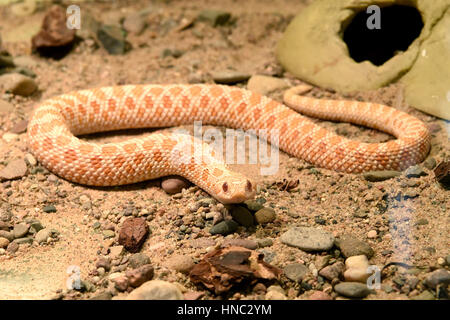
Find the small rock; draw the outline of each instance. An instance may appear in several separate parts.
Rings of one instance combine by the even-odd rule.
[[[123,22],[123,26],[126,31],[137,35],[141,34],[147,26],[147,23],[145,17],[139,12],[130,15],[125,18]]]
[[[1,237],[0,238],[0,248],[7,248],[8,244],[9,246],[10,241],[8,239]]]
[[[34,13],[36,9],[36,1],[34,0],[25,0],[25,1],[18,3],[13,4],[11,7],[11,11],[14,15],[19,16],[28,16]]]
[[[163,178],[161,183],[161,187],[166,193],[171,194],[175,194],[180,193],[183,189],[187,189],[190,185],[189,181],[181,177],[177,177],[173,176],[171,177],[167,177]]]
[[[117,259],[121,257],[125,253],[124,248],[124,246],[120,245],[116,246],[113,246],[109,248],[110,252],[110,256],[112,260]]]
[[[197,18],[199,21],[203,21],[207,22],[213,26],[214,27],[221,25],[223,25],[229,21],[231,17],[231,15],[229,12],[217,10],[204,10],[199,13],[199,14]]]
[[[35,235],[35,240],[38,244],[45,243],[46,243],[48,238],[51,237],[51,233],[52,234],[50,229],[45,228],[37,232],[36,237]]]
[[[113,277],[110,276],[110,280],[114,283],[114,288],[121,292],[123,292],[127,290],[129,286],[128,279],[127,277],[122,274],[119,273]]]
[[[229,70],[225,71],[222,71],[210,73],[215,83],[222,84],[234,84],[246,81],[250,78],[250,75],[245,73],[234,71]]]
[[[164,264],[167,268],[183,273],[189,273],[194,266],[195,264],[191,256],[188,255],[176,254],[170,257]]]
[[[363,298],[367,296],[370,292],[366,284],[364,284],[356,282],[342,282],[337,284],[334,288],[335,291],[339,294],[346,297],[353,298]]]
[[[262,238],[264,239],[257,239],[258,247],[261,248],[268,247],[273,245],[273,241],[271,239],[267,238]]]
[[[347,269],[344,273],[344,277],[346,281],[351,282],[359,282],[366,283],[367,278],[371,275],[367,271],[369,265],[369,261],[365,255],[360,255],[358,256],[353,256],[346,259],[345,264]]]
[[[15,242],[11,242],[8,246],[6,250],[9,253],[15,253],[19,248],[19,244]]]
[[[370,171],[372,172],[367,172],[363,174],[365,180],[366,180],[370,182],[376,182],[388,180],[401,175],[401,172],[395,171]]]
[[[103,230],[102,233],[104,239],[108,239],[116,237],[115,236],[115,232],[111,230]]]
[[[430,157],[425,160],[423,166],[424,164],[424,167],[430,170],[433,170],[436,166],[437,163],[435,159],[436,158]]]
[[[14,106],[10,103],[6,101],[0,99],[0,114],[7,114],[13,112],[15,110]]]
[[[304,264],[294,263],[288,265],[284,267],[283,271],[287,278],[295,282],[301,282],[309,272],[309,270]]]
[[[406,170],[405,175],[408,178],[417,178],[428,175],[419,165],[415,165],[410,167]]]
[[[148,264],[147,264],[132,270],[128,270],[126,273],[126,276],[128,279],[129,284],[133,287],[138,287],[144,283],[152,279],[154,275],[154,270],[152,266]]]
[[[318,229],[307,227],[293,227],[283,234],[280,238],[281,242],[290,246],[297,247],[305,251],[326,251],[332,248],[334,243],[334,238],[332,234],[326,231]]]
[[[108,291],[104,291],[90,298],[89,300],[111,300],[112,296],[112,294]]]
[[[31,166],[36,166],[37,162],[37,161],[34,157],[34,156],[29,153],[27,153],[24,158],[27,163]]]
[[[120,229],[119,234],[119,244],[124,246],[129,252],[137,252],[145,241],[149,233],[149,229],[146,220],[142,218],[127,218],[123,223]]]
[[[255,200],[246,200],[244,203],[249,210],[255,212],[263,208],[264,208],[263,204]]]
[[[98,39],[109,54],[118,55],[123,54],[127,51],[128,45],[126,41],[124,32],[120,27],[113,25],[104,25],[99,28],[97,35]]]
[[[69,52],[75,39],[76,29],[67,28],[66,22],[66,11],[62,6],[54,5],[47,11],[40,31],[32,39],[32,46],[33,50],[37,50],[41,55],[61,58]]]
[[[258,210],[255,214],[255,219],[258,224],[265,224],[273,222],[276,218],[276,214],[274,209],[266,207],[265,208]]]
[[[343,235],[336,240],[336,245],[341,251],[343,255],[347,258],[353,256],[366,255],[369,260],[373,256],[374,252],[373,250],[366,242],[359,240],[351,235]]]
[[[151,263],[150,259],[146,254],[140,253],[136,253],[132,255],[131,255],[129,259],[129,265],[134,269],[144,265],[150,264]]]
[[[226,220],[218,223],[211,228],[209,232],[213,235],[216,234],[227,235],[233,233],[237,230],[238,226],[238,223],[232,220]]]
[[[334,279],[339,279],[344,271],[345,269],[345,265],[341,262],[340,261],[328,266],[327,266],[323,268],[319,271],[319,275],[331,281]]]
[[[0,230],[0,237],[5,238],[9,240],[11,243],[14,239],[14,234],[11,232],[6,231],[2,230]]]
[[[13,232],[14,236],[16,239],[24,237],[28,232],[29,230],[29,225],[23,223],[19,223],[14,226]]]
[[[252,240],[246,239],[226,239],[223,244],[223,247],[229,246],[233,246],[242,247],[252,250],[254,250],[258,248],[258,243]]]
[[[29,237],[22,237],[24,238],[19,238],[14,240],[13,243],[16,243],[20,245],[21,244],[32,244],[33,242],[33,238]]]
[[[412,300],[435,300],[435,298],[433,294],[430,291],[426,290],[424,291],[418,295],[414,297],[412,297]]]
[[[96,268],[104,268],[104,270],[109,271],[111,268],[111,260],[110,258],[100,257],[96,263]]]
[[[152,280],[145,283],[138,288],[133,290],[126,298],[128,300],[180,300],[184,299],[183,295],[180,290],[177,286],[171,283],[165,281],[157,280]]]
[[[241,206],[233,206],[231,210],[231,215],[235,221],[242,225],[246,227],[250,227],[254,224],[254,220],[253,216],[248,209],[245,208]]]
[[[313,293],[309,296],[309,300],[333,300],[331,296],[324,292],[320,291],[313,291]]]
[[[37,66],[37,61],[34,60],[31,56],[25,55],[23,56],[15,56],[13,60],[15,65],[19,67],[26,68],[33,68]]]
[[[247,89],[254,92],[258,93],[262,95],[267,95],[275,91],[285,89],[289,87],[288,81],[278,78],[262,75],[253,75],[249,80],[247,85]]]
[[[266,293],[265,298],[267,300],[286,300],[288,299],[285,294],[273,290]]]
[[[427,274],[425,281],[425,285],[429,288],[434,289],[439,285],[448,286],[450,283],[450,273],[448,270],[444,269],[439,269]]]
[[[427,219],[426,218],[422,218],[418,220],[415,224],[416,225],[427,225],[429,223]]]
[[[371,230],[367,233],[367,237],[370,239],[373,239],[377,237],[378,235],[377,231],[375,230]]]
[[[9,162],[7,166],[0,171],[0,180],[4,179],[9,180],[17,179],[23,177],[27,172],[27,166],[24,160],[22,159],[18,159],[10,162]]]
[[[53,213],[57,211],[55,206],[53,205],[48,205],[43,208],[43,212],[48,213]]]
[[[8,143],[15,141],[17,141],[19,139],[19,135],[15,133],[14,133],[9,132],[5,133],[2,137],[3,140]]]

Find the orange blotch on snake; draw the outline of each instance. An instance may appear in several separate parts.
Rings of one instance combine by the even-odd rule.
[[[202,90],[203,89],[199,86],[195,85],[189,88],[190,93],[192,96],[196,96],[199,95]]]
[[[136,85],[131,91],[132,94],[137,98],[141,97],[144,92],[142,85]]]
[[[108,110],[112,112],[114,112],[116,110],[117,104],[116,100],[114,99],[109,99],[108,102]]]
[[[223,93],[223,89],[221,88],[216,86],[212,86],[209,91],[211,95],[211,96],[216,98],[222,95]]]
[[[135,151],[137,147],[135,143],[129,143],[131,144],[127,144],[123,146],[123,148],[127,153],[131,153]]]
[[[220,177],[223,173],[223,171],[217,168],[214,168],[213,172],[211,173],[216,177]]]
[[[182,90],[179,86],[175,86],[171,88],[170,87],[169,91],[172,95],[176,96],[180,94],[182,91]]]
[[[208,104],[209,104],[210,98],[207,96],[205,95],[201,97],[199,106],[201,107],[199,108],[207,108]]]
[[[160,87],[153,87],[149,90],[150,92],[150,93],[156,96],[159,96],[163,91],[164,90]]]
[[[252,92],[249,101],[250,99],[250,105],[256,105],[260,103],[261,101],[262,96],[260,94]]]
[[[133,98],[129,97],[128,96],[125,100],[125,106],[129,109],[131,110],[135,108],[136,106],[136,104]]]
[[[125,162],[126,161],[125,157],[120,154],[117,154],[112,160],[115,167],[115,169],[120,169]]]
[[[94,155],[96,156],[92,156],[89,161],[90,161],[91,165],[95,168],[97,169],[101,167],[102,167],[102,158],[98,155]]]
[[[68,145],[71,141],[71,139],[69,137],[61,135],[59,135],[56,139],[56,144],[61,147]]]
[[[81,154],[86,155],[87,155],[93,152],[94,148],[92,145],[85,143],[83,143],[78,147]]]
[[[233,102],[238,102],[242,100],[243,94],[241,90],[233,90],[229,93]]]
[[[101,150],[102,154],[107,155],[105,156],[109,156],[113,154],[118,152],[118,148],[115,146],[109,145],[111,146],[103,146]]]
[[[146,95],[144,99],[144,103],[146,108],[153,108],[154,104],[154,102],[151,96],[147,95]]]
[[[69,163],[71,163],[78,159],[76,151],[73,149],[69,149],[65,151],[64,152],[64,160]]]
[[[164,108],[171,108],[173,102],[172,101],[169,96],[165,95],[167,96],[163,96],[162,101],[162,105],[163,103]]]

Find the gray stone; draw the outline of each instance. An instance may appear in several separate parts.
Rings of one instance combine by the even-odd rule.
[[[25,236],[28,233],[29,229],[29,225],[28,225],[24,223],[19,223],[14,226],[13,233],[15,238],[21,238]]]
[[[254,223],[254,218],[253,216],[247,208],[240,206],[233,206],[230,211],[231,211],[231,215],[235,221],[242,225],[246,227],[251,227]]]
[[[171,283],[165,281],[157,280],[152,280],[143,284],[138,288],[133,290],[126,298],[126,300],[183,300],[184,297],[179,288],[175,285]]]
[[[263,208],[264,208],[263,204],[255,200],[246,200],[244,203],[249,210],[255,212]]]
[[[0,171],[0,180],[11,180],[20,178],[24,176],[27,172],[27,166],[24,160],[22,159],[19,159],[9,162],[7,166]]]
[[[48,238],[51,237],[51,230],[46,228],[47,229],[43,229],[39,231],[38,231],[35,237],[35,241],[39,244],[44,243],[46,243]]]
[[[222,84],[234,84],[246,81],[250,78],[250,75],[248,74],[237,71],[225,70],[227,71],[222,71],[212,72],[211,75],[215,83]]]
[[[345,264],[339,261],[331,265],[325,267],[320,270],[319,275],[329,280],[338,279],[340,278],[345,269]]]
[[[13,243],[16,243],[20,245],[21,244],[32,244],[33,242],[33,238],[29,237],[25,237],[23,238],[19,238],[14,240]]]
[[[293,281],[298,282],[299,282],[304,279],[305,276],[309,273],[309,269],[303,264],[295,263],[288,265],[284,267],[283,271],[287,278]]]
[[[276,219],[276,215],[275,210],[271,208],[266,207],[259,210],[255,213],[255,221],[259,224],[266,224],[272,222]]]
[[[232,220],[226,220],[220,222],[212,227],[209,232],[214,235],[215,234],[227,235],[232,233],[236,231],[238,227],[238,223]]]
[[[55,206],[53,205],[48,205],[44,207],[43,210],[46,213],[53,213],[57,211]]]
[[[428,175],[423,169],[420,165],[416,165],[408,168],[405,172],[405,176],[409,178],[417,178]]]
[[[37,85],[32,78],[23,75],[18,73],[11,73],[0,76],[0,87],[3,91],[10,92],[15,95],[25,96],[29,96],[34,93],[37,89]]]
[[[346,297],[353,298],[364,298],[371,292],[368,288],[366,284],[364,284],[356,282],[341,282],[334,287],[334,290],[339,294]]]
[[[319,229],[307,227],[293,227],[283,234],[280,238],[281,242],[290,246],[297,247],[305,251],[326,251],[332,248],[334,243],[334,238],[332,234],[326,231]]]
[[[425,281],[426,286],[430,288],[430,289],[434,289],[439,285],[448,286],[450,283],[450,273],[448,270],[444,269],[439,269],[427,274]]]
[[[114,25],[104,25],[99,28],[97,33],[97,37],[107,52],[113,55],[117,55],[124,54],[126,51],[128,46],[125,38],[125,34],[123,30],[119,27]]]
[[[242,247],[252,250],[254,250],[258,248],[258,243],[252,240],[248,239],[226,239],[223,244],[223,247],[229,246],[233,246]]]
[[[207,22],[213,26],[223,25],[229,21],[231,17],[231,15],[229,12],[217,10],[204,10],[199,13],[199,14],[197,18],[199,21],[203,21]]]
[[[374,254],[373,250],[367,243],[356,238],[351,235],[343,235],[336,239],[336,245],[341,251],[343,255],[347,258],[353,256],[366,255],[369,260]]]
[[[115,232],[111,230],[104,230],[103,229],[102,234],[104,238],[104,239],[108,239],[116,237],[115,236]]]
[[[365,180],[369,181],[370,182],[376,182],[388,180],[401,175],[401,172],[397,171],[371,171],[363,174]]]
[[[149,264],[151,263],[150,259],[146,254],[140,253],[136,253],[132,255],[131,255],[129,259],[129,265],[133,268],[137,268],[144,265]]]
[[[436,158],[430,157],[425,160],[423,166],[424,164],[424,167],[430,170],[433,170],[436,166],[437,163],[435,159]]]
[[[0,237],[2,237],[8,239],[11,243],[14,239],[14,234],[11,232],[6,231],[2,230],[0,230]]]

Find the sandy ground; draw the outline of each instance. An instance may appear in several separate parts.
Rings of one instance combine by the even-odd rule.
[[[119,84],[144,83],[189,83],[194,76],[210,83],[211,71],[234,70],[250,74],[270,73],[270,66],[278,66],[274,57],[275,45],[292,17],[311,1],[213,1],[192,1],[154,2],[149,18],[149,25],[141,35],[129,35],[128,40],[134,48],[123,56],[109,56],[103,48],[94,49],[88,42],[82,42],[62,60],[57,61],[32,55],[35,64],[30,67],[36,74],[39,92],[29,98],[9,97],[16,110],[10,114],[0,116],[0,135],[7,133],[20,119],[27,119],[36,103],[52,96],[73,90]],[[266,205],[274,208],[277,214],[276,222],[246,230],[242,227],[228,238],[271,239],[274,245],[263,249],[276,254],[271,263],[281,268],[291,262],[311,263],[319,254],[311,254],[282,244],[278,237],[294,224],[323,228],[336,235],[351,234],[371,245],[375,252],[371,262],[380,266],[392,261],[402,261],[418,266],[437,267],[437,259],[448,255],[450,227],[448,218],[449,198],[447,192],[437,184],[431,171],[424,169],[429,175],[416,179],[412,185],[404,175],[387,181],[369,184],[359,175],[340,174],[324,169],[313,169],[306,162],[281,153],[280,170],[273,176],[260,177],[258,165],[235,165],[236,170],[246,174],[261,185],[258,196],[266,198]],[[0,299],[48,299],[55,296],[58,290],[64,290],[69,266],[79,266],[83,279],[94,268],[100,250],[112,243],[91,227],[95,221],[105,221],[101,213],[122,209],[131,199],[135,206],[143,208],[156,207],[157,213],[149,223],[152,233],[141,250],[150,257],[156,273],[155,278],[179,282],[188,288],[195,289],[186,276],[174,272],[162,266],[162,261],[172,254],[190,254],[196,262],[207,252],[205,248],[223,240],[223,236],[211,236],[202,228],[194,240],[192,234],[179,236],[176,215],[188,204],[193,203],[202,197],[201,192],[187,193],[179,199],[169,196],[153,182],[145,182],[132,186],[96,189],[73,184],[62,179],[47,181],[50,173],[45,170],[12,182],[9,196],[4,186],[0,185],[2,199],[0,211],[9,206],[17,221],[29,217],[37,218],[43,225],[60,231],[59,240],[51,245],[21,245],[17,254],[0,256]],[[376,91],[351,95],[344,98],[383,103],[415,115],[434,128],[431,156],[438,162],[449,156],[448,135],[443,123],[404,104],[400,86],[392,85]],[[30,55],[30,41],[17,36],[40,25],[44,14],[42,10],[25,17],[16,17],[8,13],[8,8],[0,8],[0,29],[5,47],[13,56]],[[193,18],[204,8],[229,10],[236,19],[235,26],[214,27],[199,23],[183,32],[164,32],[164,26],[173,23],[177,25],[182,17]],[[388,134],[348,124],[316,121],[324,127],[356,140],[370,142],[381,142],[392,138]],[[113,4],[87,4],[86,8],[105,22],[147,7],[144,1],[130,1]],[[26,134],[20,134],[18,141],[0,143],[0,161],[6,161],[26,155]],[[377,205],[385,194],[391,197],[408,190],[417,192],[419,197],[396,202],[381,214],[377,214]],[[300,180],[300,187],[294,192],[281,191],[269,186],[284,179]],[[408,299],[408,293],[396,290],[389,294],[381,289],[367,299]],[[88,138],[99,142],[118,140],[145,133],[125,132],[121,134],[98,135]],[[166,48],[183,50],[184,54],[178,58],[161,58],[161,52]],[[309,95],[320,97],[343,98],[337,94],[315,88]],[[86,195],[92,200],[92,210],[84,210],[79,202],[80,195]],[[54,213],[44,213],[41,208],[52,203],[58,210]],[[367,239],[367,232],[376,229],[379,235],[373,239]],[[367,218],[356,218],[353,213],[367,210]],[[288,280],[280,282],[287,292],[293,286]],[[308,294],[298,291],[293,297],[306,298]],[[280,100],[282,92],[275,92],[271,97]],[[204,246],[193,245],[199,238],[204,240]],[[424,226],[415,223],[422,219],[429,221]],[[385,250],[391,250],[392,254],[382,255]],[[319,224],[317,216],[326,221]],[[66,192],[66,198],[57,195]]]

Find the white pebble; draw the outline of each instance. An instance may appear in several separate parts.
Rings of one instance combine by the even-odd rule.
[[[8,133],[5,133],[2,137],[3,140],[8,143],[13,141],[18,140],[19,136],[18,134],[12,133],[6,132]]]
[[[376,238],[377,236],[378,235],[376,230],[371,230],[367,233],[367,237],[370,239]]]
[[[344,273],[344,277],[346,281],[350,281],[361,282],[365,283],[370,274],[366,272],[370,264],[366,256],[364,255],[360,255],[358,256],[353,256],[346,259],[345,263],[346,267],[346,271]]]
[[[34,166],[37,164],[37,161],[32,154],[28,153],[25,156],[25,160],[29,165]]]

